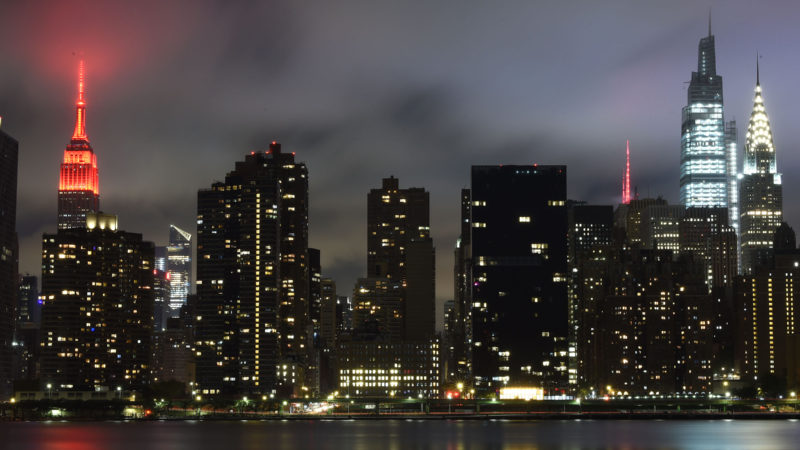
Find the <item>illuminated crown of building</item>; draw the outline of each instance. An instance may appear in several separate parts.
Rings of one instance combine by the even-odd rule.
[[[754,104],[747,130],[745,146],[744,174],[763,173],[777,174],[777,171],[773,136],[768,116],[766,111],[760,83],[760,76],[758,66],[757,67],[757,82],[755,90],[755,95]]]
[[[79,67],[78,98],[76,104],[76,122],[72,138],[65,151],[60,176],[59,191],[91,191],[95,196],[99,195],[99,181],[97,165],[97,159],[89,142],[86,132],[86,111],[84,73],[84,62],[81,61]]]

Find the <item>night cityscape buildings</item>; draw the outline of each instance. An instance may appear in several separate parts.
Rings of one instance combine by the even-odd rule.
[[[454,394],[496,400],[512,390],[538,390],[534,398],[561,399],[671,395],[716,395],[749,389],[786,394],[800,387],[800,334],[796,331],[800,253],[793,230],[784,222],[782,185],[757,66],[755,101],[746,133],[742,174],[737,177],[737,124],[725,121],[721,77],[716,73],[715,42],[710,32],[700,41],[697,72],[693,72],[682,122],[680,203],[674,204],[662,196],[640,198],[631,181],[630,145],[627,141],[621,199],[609,188],[615,204],[595,204],[568,198],[567,165],[472,165],[468,186],[459,192],[459,228],[453,255],[453,292],[443,294],[443,329],[437,330],[436,252],[431,232],[431,193],[423,187],[400,188],[399,179],[391,175],[366,194],[366,268],[346,297],[324,264],[339,257],[309,246],[309,169],[273,140],[266,151],[251,152],[220,180],[197,192],[196,233],[171,225],[167,246],[157,248],[139,233],[118,230],[116,216],[100,212],[97,159],[85,133],[84,67],[81,62],[75,131],[61,163],[57,231],[42,236],[41,294],[35,276],[19,277],[15,222],[17,142],[0,130],[0,196],[0,277],[0,330],[0,400],[12,394],[12,379],[42,389],[102,394],[116,389],[151,393],[173,382],[187,398],[211,400],[361,398],[453,399]]]
[[[5,400],[11,395],[12,365],[12,343],[14,338],[15,318],[15,312],[17,300],[17,290],[18,252],[16,229],[18,141],[0,129],[0,400]]]

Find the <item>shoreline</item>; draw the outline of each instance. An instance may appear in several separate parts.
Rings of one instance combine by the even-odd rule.
[[[566,413],[542,412],[499,414],[391,414],[372,415],[352,414],[320,415],[266,415],[210,414],[203,416],[136,418],[110,418],[100,419],[79,417],[56,419],[19,419],[0,418],[0,423],[59,422],[85,423],[90,422],[177,422],[240,421],[250,422],[269,421],[306,421],[323,422],[346,421],[521,421],[616,421],[665,421],[669,420],[688,421],[749,420],[800,420],[800,412],[737,412],[733,413],[711,412],[684,412],[666,411],[662,412],[570,412]]]

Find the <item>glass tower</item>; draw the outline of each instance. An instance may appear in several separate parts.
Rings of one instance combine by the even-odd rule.
[[[735,159],[735,147],[727,146],[723,110],[722,77],[716,74],[715,50],[714,36],[710,34],[699,41],[698,68],[692,75],[688,91],[688,101],[682,112],[681,163],[680,186],[680,202],[687,207],[729,207],[730,179],[735,180],[735,167],[733,174],[729,166],[730,156],[726,154],[732,151]]]
[[[178,318],[180,314],[180,308],[185,304],[191,288],[191,257],[192,253],[191,234],[179,228],[174,225],[170,225],[169,242],[166,251],[167,278],[170,284],[169,297],[169,317]]]

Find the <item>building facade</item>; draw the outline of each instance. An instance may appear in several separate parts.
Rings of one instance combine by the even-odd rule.
[[[225,180],[198,192],[197,269],[197,292],[198,296],[196,333],[197,383],[202,394],[273,393],[280,388],[292,391],[304,380],[301,374],[306,357],[309,278],[307,237],[308,210],[307,171],[304,164],[295,162],[293,153],[282,153],[280,144],[273,142],[267,152],[253,152],[237,163],[234,170],[227,174]]]
[[[0,129],[0,401],[4,401],[11,396],[12,365],[12,344],[14,336],[15,312],[17,301],[17,293],[18,249],[16,231],[16,214],[18,159],[18,142]]]
[[[487,392],[509,385],[517,386],[531,384],[546,387],[549,393],[567,386],[567,340],[568,336],[566,166],[473,166],[471,186],[471,222],[472,279],[471,306],[472,337],[471,348],[473,382],[477,392]]]
[[[169,312],[168,317],[175,318],[179,317],[181,307],[186,304],[187,297],[191,292],[192,279],[191,274],[191,265],[192,249],[191,234],[181,229],[174,225],[170,225],[169,242],[166,248],[166,270],[169,274],[168,278],[170,286],[169,293]]]
[[[43,235],[42,276],[41,378],[43,382],[52,385],[54,389],[87,390],[121,387],[127,389],[140,387],[150,381],[153,321],[153,273],[154,247],[152,243],[143,241],[141,235],[118,230],[116,216],[89,213],[85,228],[60,229],[56,234]]]

